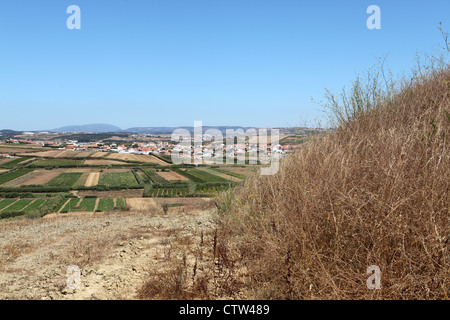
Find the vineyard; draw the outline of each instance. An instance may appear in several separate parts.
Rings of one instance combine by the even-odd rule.
[[[78,180],[81,177],[82,173],[75,172],[77,173],[63,173],[59,175],[58,176],[47,183],[46,184],[47,186],[60,187],[72,187]]]

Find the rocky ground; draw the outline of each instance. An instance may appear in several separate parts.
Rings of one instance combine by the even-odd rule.
[[[185,210],[181,208],[172,208],[166,211],[154,209],[149,212],[127,212],[55,217],[32,220],[0,221],[0,299],[134,299],[138,297],[138,293],[143,284],[156,273],[164,272],[174,255],[184,254],[183,258],[189,260],[191,249],[203,243],[203,235],[215,231],[213,208],[193,210]],[[72,265],[79,267],[81,271],[80,289],[68,289],[67,280],[71,275],[67,273],[67,268]]]

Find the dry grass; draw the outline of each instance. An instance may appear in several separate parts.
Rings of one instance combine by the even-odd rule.
[[[184,181],[188,181],[190,180],[186,177],[176,172],[172,171],[157,171],[156,173],[164,179],[168,181],[179,181],[177,180]]]
[[[431,72],[402,87],[394,96],[382,101],[375,107],[353,114],[333,133],[310,141],[296,154],[283,161],[278,175],[252,177],[240,188],[224,196],[221,202],[222,224],[219,235],[223,248],[241,270],[245,270],[249,280],[245,298],[255,299],[448,299],[450,294],[450,200],[449,196],[450,160],[448,152],[450,145],[450,72],[448,68]],[[381,267],[381,290],[369,290],[365,284],[369,276],[365,271],[370,264]]]

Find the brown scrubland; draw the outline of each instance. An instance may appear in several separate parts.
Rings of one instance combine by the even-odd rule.
[[[450,200],[449,196],[450,162],[448,151],[450,146],[450,73],[448,65],[431,63],[400,84],[391,82],[381,69],[370,71],[364,78],[358,78],[350,92],[342,94],[341,100],[329,93],[327,107],[338,128],[332,132],[308,141],[297,153],[283,160],[277,175],[250,177],[242,186],[223,194],[217,203],[219,215],[217,232],[208,235],[210,271],[196,278],[196,268],[200,259],[174,258],[171,270],[151,277],[139,293],[141,298],[163,298],[174,299],[227,297],[249,299],[448,299],[450,292]],[[381,289],[370,290],[367,285],[368,277],[367,268],[374,265],[380,268]]]

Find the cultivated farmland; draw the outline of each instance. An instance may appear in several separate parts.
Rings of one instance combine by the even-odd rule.
[[[31,169],[19,169],[17,170],[5,173],[1,175],[0,176],[0,185],[1,185],[11,180],[15,179],[28,173],[34,171]]]
[[[88,177],[85,183],[85,186],[89,187],[91,186],[95,186],[97,185],[99,180],[100,174],[99,172],[91,172]]]
[[[39,159],[41,160],[37,160],[32,163],[31,164],[32,167],[75,167],[83,164],[83,160],[78,160],[58,159]]]
[[[21,211],[33,201],[33,199],[20,199],[22,200],[18,200],[11,205],[6,208],[5,208],[0,212],[3,213],[15,212],[19,212]]]
[[[31,160],[31,158],[26,157],[22,157],[20,158],[16,158],[6,162],[0,165],[0,167],[5,168],[12,168],[19,164],[23,164],[26,160]]]
[[[114,210],[115,207],[114,200],[113,198],[106,198],[102,199],[99,199],[98,208],[97,206],[97,211],[110,211]]]
[[[152,155],[129,154],[122,153],[109,153],[107,157],[107,159],[114,159],[126,161],[149,163],[154,163],[163,165],[167,165],[168,163]]]
[[[135,187],[139,186],[133,174],[129,171],[127,172],[114,172],[102,173],[99,180],[98,184],[100,185],[107,186],[118,186],[131,187]]]
[[[159,171],[155,173],[164,179],[164,180],[171,181],[187,181],[190,180],[186,177],[176,172],[172,171]]]
[[[74,172],[70,173],[63,173],[59,175],[55,178],[50,181],[46,184],[47,186],[64,187],[72,187],[82,175],[82,173],[78,172]]]

